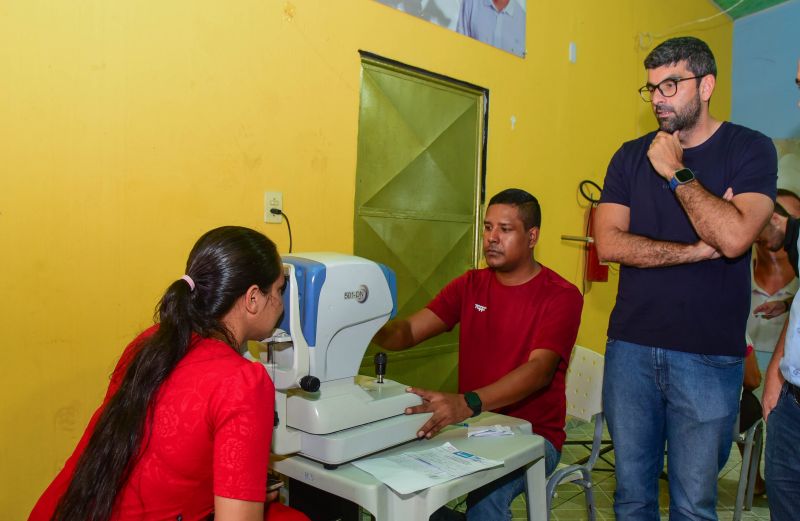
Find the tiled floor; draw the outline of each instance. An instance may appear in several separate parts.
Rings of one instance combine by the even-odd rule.
[[[616,483],[613,471],[613,451],[602,456],[603,460],[598,460],[592,475],[595,486],[594,495],[598,521],[614,520],[613,497]],[[718,516],[720,521],[728,521],[732,520],[741,464],[741,458],[737,449],[732,447],[731,455],[720,476],[718,483]],[[559,486],[553,505],[551,521],[575,521],[588,519],[584,496],[579,486],[568,484]],[[769,512],[766,497],[754,497],[752,511],[743,511],[742,521],[769,520]],[[567,423],[568,440],[592,439],[592,425],[583,423]],[[565,445],[562,455],[562,462],[569,463],[588,455],[589,450],[579,445]],[[661,520],[665,521],[669,519],[668,512],[669,498],[667,481],[660,480],[660,490]],[[512,505],[513,521],[521,521],[527,519],[524,496],[519,496]],[[449,505],[463,512],[464,508],[463,503],[454,502]],[[603,439],[608,439],[607,432]]]
[[[616,482],[612,469],[613,461],[613,451],[602,456],[603,460],[598,461],[592,474],[595,486],[594,495],[598,521],[614,520],[613,498]],[[737,449],[733,446],[729,459],[720,475],[718,483],[718,516],[720,521],[732,521],[741,464],[741,457]],[[559,487],[553,505],[551,521],[575,521],[588,519],[583,494],[578,485],[564,484]],[[770,520],[766,497],[754,497],[752,510],[743,512],[742,521]],[[568,440],[591,439],[593,427],[589,424],[579,423],[567,423]],[[562,462],[569,463],[588,455],[589,450],[579,445],[565,445],[562,455]],[[668,486],[666,480],[660,480],[661,521],[669,521],[668,508],[669,503]],[[517,498],[512,505],[513,521],[521,521],[527,519],[524,495]],[[451,502],[448,506],[462,512],[466,509],[462,497],[461,500]],[[369,514],[363,513],[363,519],[371,519]],[[603,439],[608,439],[607,432]]]
[[[718,512],[720,521],[728,521],[732,519],[741,463],[739,452],[733,448],[728,462],[720,475]],[[593,478],[595,485],[594,494],[598,520],[614,520],[613,503],[613,495],[616,483],[608,463],[601,460],[596,464]],[[587,519],[584,497],[580,488],[574,485],[566,484],[558,487],[558,495],[555,499],[551,520],[570,521]],[[755,497],[752,510],[743,512],[742,520],[770,520],[766,497]],[[568,439],[591,439],[591,426],[582,425],[568,425]],[[565,446],[561,461],[571,462],[588,454],[588,450],[580,446]],[[660,503],[662,507],[662,520],[668,520],[668,509],[669,500],[667,481],[660,480]],[[513,505],[514,521],[526,519],[524,497],[520,496]],[[603,456],[613,464],[613,451]]]

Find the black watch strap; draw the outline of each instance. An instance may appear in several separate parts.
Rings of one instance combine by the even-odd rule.
[[[477,393],[471,391],[464,393],[464,398],[466,402],[468,407],[473,411],[472,417],[479,415],[482,411],[482,403],[480,398]]]

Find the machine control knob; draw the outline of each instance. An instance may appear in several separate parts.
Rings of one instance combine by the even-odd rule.
[[[387,359],[387,355],[383,352],[379,352],[374,356],[374,360],[376,377],[376,382],[380,384],[384,383],[384,376],[386,373]]]
[[[310,392],[317,392],[320,387],[320,380],[316,377],[310,375],[306,375],[301,378],[299,383],[301,388],[305,391]]]

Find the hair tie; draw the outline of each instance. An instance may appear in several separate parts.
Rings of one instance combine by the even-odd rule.
[[[180,278],[183,280],[188,284],[190,288],[190,292],[193,292],[195,288],[195,284],[192,278],[188,275],[184,275]]]

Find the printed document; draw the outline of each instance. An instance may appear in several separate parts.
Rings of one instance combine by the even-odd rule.
[[[409,452],[390,456],[365,459],[353,462],[355,466],[369,473],[399,493],[408,494],[479,471],[503,465],[503,461],[489,460],[458,449],[448,442],[438,447],[416,452]]]

